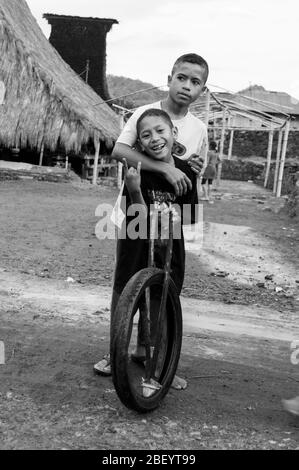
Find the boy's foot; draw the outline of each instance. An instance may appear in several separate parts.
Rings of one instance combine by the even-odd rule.
[[[187,381],[179,376],[175,375],[175,376],[171,385],[171,389],[172,388],[176,390],[183,390],[187,388]],[[139,349],[141,350],[137,350],[131,354],[131,359],[136,363],[144,365],[145,359],[144,350]]]
[[[111,376],[111,371],[110,354],[106,354],[101,361],[100,361],[93,366],[93,369],[96,374],[104,376]],[[176,390],[183,390],[187,388],[187,381],[178,376],[176,374],[170,387]],[[145,359],[144,355],[140,354],[141,351],[137,351],[131,355],[132,360],[139,363],[144,364]],[[299,396],[297,401],[299,402]],[[293,400],[288,400],[291,401]],[[299,410],[298,413],[299,415]]]
[[[176,390],[183,390],[187,388],[187,381],[184,379],[176,375],[175,376],[171,385],[171,389],[172,388]]]
[[[150,379],[149,383],[148,381],[147,383],[142,377],[142,391],[143,397],[147,398],[151,397],[154,393],[160,389],[161,389],[161,385],[156,381],[154,379]]]
[[[104,376],[111,376],[111,371],[110,354],[106,354],[101,361],[100,361],[93,366],[93,369],[96,374]]]
[[[282,400],[283,405],[285,409],[285,410],[294,415],[295,415],[299,416],[299,396],[296,396],[295,398],[287,400]]]

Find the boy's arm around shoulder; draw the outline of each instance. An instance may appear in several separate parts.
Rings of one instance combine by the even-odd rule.
[[[125,157],[129,164],[130,165],[136,168],[139,161],[141,162],[143,170],[151,171],[162,175],[174,188],[176,194],[179,195],[184,194],[191,186],[191,182],[185,173],[167,163],[159,161],[156,161],[139,152],[128,145],[123,143],[117,142],[113,150],[111,157],[121,162]]]

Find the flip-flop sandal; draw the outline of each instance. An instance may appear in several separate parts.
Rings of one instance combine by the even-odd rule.
[[[93,369],[96,374],[104,376],[111,376],[111,372],[110,355],[108,354],[104,356],[103,359],[94,365]]]
[[[188,384],[186,380],[180,377],[176,376],[175,376],[171,385],[171,389],[172,388],[175,390],[185,390],[187,388]]]
[[[144,398],[149,398],[160,389],[161,389],[162,386],[156,381],[152,379],[148,382],[145,381],[143,377],[142,379],[142,393]]]

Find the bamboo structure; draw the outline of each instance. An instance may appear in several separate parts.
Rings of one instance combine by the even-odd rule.
[[[265,175],[264,186],[266,189],[267,185],[269,176],[271,161],[272,150],[273,142],[273,132],[272,128],[269,132],[268,146],[267,153],[266,171]]]
[[[290,127],[290,121],[288,120],[285,128],[283,140],[281,156],[280,163],[278,178],[277,188],[276,197],[280,197],[281,195],[281,191],[282,183],[284,168],[286,154],[287,148],[288,139]]]
[[[206,126],[207,127],[208,127],[209,121],[210,102],[210,91],[208,88],[206,92],[205,110],[205,115],[204,122]]]
[[[0,116],[0,143],[6,147],[31,148],[41,151],[42,146],[54,152],[59,144],[66,152],[73,151],[78,153],[83,145],[93,141],[95,132],[108,148],[112,147],[119,134],[119,123],[116,115],[106,103],[101,106],[94,106],[99,100],[99,95],[78,76],[62,59],[46,38],[42,32],[24,0],[0,0],[0,63],[1,79],[4,83],[6,90]]]
[[[230,130],[230,137],[228,149],[228,160],[232,155],[232,148],[235,131],[269,132],[267,156],[266,177],[264,183],[266,187],[269,178],[271,161],[271,157],[273,146],[273,135],[276,130],[281,131],[286,124],[285,118],[290,119],[290,114],[287,114],[282,108],[290,108],[278,103],[272,103],[245,96],[240,93],[236,94],[227,91],[220,96],[216,96],[214,92],[210,92],[212,99],[210,105],[209,122],[213,122],[212,127],[214,138],[216,141],[217,131],[221,131],[220,153],[223,157],[223,148],[225,137],[225,130]],[[205,122],[206,116],[205,99],[199,99],[195,104],[191,106],[191,112]],[[282,132],[279,133],[274,183],[274,194],[277,194],[277,180],[279,170],[283,171],[281,167],[279,168],[279,159],[281,151]],[[222,168],[220,163],[218,167],[216,184],[218,187],[220,180]],[[229,118],[227,123],[224,122],[226,118],[223,111],[226,110],[229,114]],[[285,148],[284,153],[286,153],[287,143],[287,139],[284,139]],[[264,104],[270,111],[265,112],[263,109]]]
[[[276,194],[277,187],[277,183],[279,168],[280,157],[281,153],[282,141],[283,130],[279,130],[278,139],[277,149],[276,158],[275,169],[273,185],[273,194]]]
[[[230,134],[230,139],[228,153],[228,160],[230,160],[232,156],[233,141],[234,135],[234,129],[231,129]]]
[[[204,122],[206,126],[207,130],[208,129],[209,121],[210,103],[211,94],[210,96],[210,91],[207,87],[206,95],[205,108],[205,117]],[[206,147],[205,145],[204,160],[204,165],[208,164],[207,163],[208,153],[209,148],[208,141]]]
[[[220,153],[220,161],[218,165],[217,175],[216,186],[218,188],[220,183],[222,168],[222,162],[224,146],[225,133],[226,123],[226,109],[224,109],[223,112],[221,135],[220,146],[219,155]]]

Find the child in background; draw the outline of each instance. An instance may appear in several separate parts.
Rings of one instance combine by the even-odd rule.
[[[207,156],[207,164],[204,170],[201,182],[203,192],[205,196],[200,200],[208,201],[209,203],[213,203],[210,197],[211,189],[213,183],[213,179],[215,179],[216,175],[216,170],[217,166],[220,161],[219,153],[217,153],[217,144],[215,141],[211,141],[209,145],[209,150]]]

